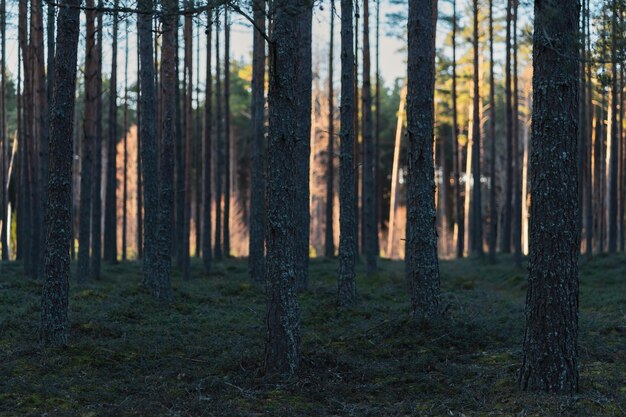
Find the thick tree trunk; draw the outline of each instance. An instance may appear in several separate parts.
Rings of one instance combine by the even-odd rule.
[[[161,84],[161,96],[163,101],[162,134],[159,149],[160,160],[159,171],[159,195],[157,221],[158,226],[157,239],[157,246],[156,275],[152,285],[152,293],[155,300],[163,302],[171,301],[172,297],[171,279],[172,259],[172,220],[174,201],[174,137],[176,133],[176,127],[174,122],[176,107],[175,87],[177,80],[175,57],[175,41],[178,9],[176,0],[164,0],[163,5],[165,13],[161,16],[162,30]]]
[[[339,277],[338,290],[339,303],[344,306],[350,306],[356,303],[357,299],[355,269],[358,233],[356,191],[354,184],[355,178],[354,159],[354,144],[355,140],[354,123],[355,75],[353,41],[354,34],[353,23],[353,0],[341,0],[341,92],[340,115],[341,122],[340,139],[340,183],[339,187],[340,207]]]
[[[328,104],[329,108],[328,131],[327,165],[326,180],[326,208],[325,231],[325,257],[334,257],[335,253],[333,217],[334,181],[334,145],[335,141],[334,120],[334,82],[333,78],[334,74],[334,51],[335,11],[334,0],[331,0],[330,43],[329,41],[328,86]]]
[[[72,114],[74,109],[77,59],[78,36],[80,27],[79,10],[80,0],[61,0],[62,6],[59,10],[57,26],[59,30],[56,42],[55,83],[50,114],[50,146],[48,200],[45,225],[46,229],[46,238],[44,262],[44,278],[41,308],[40,341],[45,345],[63,345],[67,342],[69,277],[70,271],[69,247],[71,238],[72,186],[72,159],[67,156],[73,154],[72,143],[73,131]]]
[[[418,318],[431,318],[438,315],[440,289],[439,268],[437,254],[437,243],[433,146],[434,128],[435,43],[437,0],[409,0],[408,34],[408,76],[407,109],[408,160],[407,189],[406,267],[406,277],[411,286],[412,316]]]
[[[298,59],[300,63],[296,76],[299,94],[296,95],[296,109],[299,115],[296,120],[296,131],[297,139],[295,143],[295,180],[298,185],[295,190],[296,197],[295,204],[295,222],[298,233],[294,236],[296,285],[298,290],[302,291],[308,289],[309,266],[310,218],[310,174],[311,132],[312,88],[312,6],[307,6],[305,14],[298,22],[298,32],[297,39],[299,52]],[[301,2],[311,3],[311,0],[297,0]]]
[[[378,247],[376,238],[377,232],[377,224],[375,216],[374,198],[375,192],[373,161],[374,157],[374,148],[372,126],[371,72],[369,30],[369,0],[364,0],[363,6],[363,75],[362,98],[362,126],[363,148],[363,171],[362,182],[363,204],[362,210],[363,214],[362,222],[363,226],[363,251],[365,255],[368,275],[373,274],[377,268]]]
[[[85,282],[90,275],[91,221],[91,210],[93,179],[93,154],[96,135],[97,109],[97,87],[98,65],[98,51],[96,42],[95,11],[89,9],[86,13],[86,41],[85,74],[84,133],[81,154],[80,189],[79,224],[79,237],[77,279],[79,283]],[[94,0],[87,0],[86,7],[94,7]]]
[[[264,125],[265,117],[264,106],[265,102],[264,95],[265,63],[265,41],[259,30],[265,31],[265,22],[266,4],[265,0],[255,0],[253,4],[254,8],[254,18],[257,28],[254,32],[253,47],[252,114],[252,130],[251,157],[252,161],[250,203],[250,231],[248,267],[250,278],[255,282],[265,282],[265,172],[265,132]]]
[[[298,369],[300,360],[300,315],[296,292],[298,251],[294,243],[304,231],[300,229],[296,215],[298,194],[295,190],[304,187],[296,167],[298,151],[296,142],[304,140],[301,136],[302,115],[310,104],[301,90],[303,73],[311,73],[310,60],[303,59],[302,43],[311,37],[301,38],[310,26],[312,6],[309,0],[274,0],[272,39],[270,43],[269,114],[268,181],[268,220],[266,272],[267,316],[266,314],[267,338],[265,353],[265,367],[268,372],[294,372]]]
[[[578,388],[577,347],[578,321],[578,276],[579,236],[577,232],[578,210],[578,183],[576,162],[578,126],[578,75],[579,67],[577,50],[579,42],[578,25],[578,0],[542,0],[535,2],[535,28],[533,42],[533,129],[530,166],[532,188],[530,230],[529,285],[527,294],[526,327],[523,349],[524,358],[520,374],[520,387],[524,390],[566,393],[576,392]]]
[[[117,13],[113,13],[113,30],[111,56],[112,56],[111,69],[109,103],[109,117],[108,138],[106,147],[107,155],[105,204],[104,247],[104,258],[107,262],[114,263],[117,261],[117,193],[116,173],[117,175],[116,160],[117,130],[117,66],[118,24]],[[115,0],[115,8],[120,0]]]
[[[154,285],[156,268],[157,244],[157,218],[159,194],[158,187],[158,171],[156,126],[155,73],[153,55],[152,20],[149,13],[145,13],[153,8],[153,0],[140,0],[138,4],[139,9],[146,12],[138,14],[138,25],[140,69],[139,80],[141,91],[141,96],[139,104],[141,111],[141,159],[144,188],[145,209],[144,213],[145,225],[144,238],[144,284],[152,289]]]
[[[212,105],[212,85],[213,83],[211,70],[212,66],[212,29],[213,9],[207,10],[207,18],[208,24],[206,32],[207,37],[206,54],[206,76],[205,113],[203,145],[203,199],[203,231],[202,250],[203,270],[207,275],[211,270],[212,256],[211,241],[212,231],[211,208],[212,155],[212,130],[213,126]]]

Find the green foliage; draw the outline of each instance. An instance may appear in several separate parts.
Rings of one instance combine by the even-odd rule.
[[[336,306],[336,260],[313,259],[310,292],[301,295],[303,370],[294,380],[286,381],[263,375],[264,312],[265,300],[262,288],[249,283],[244,260],[230,260],[217,264],[211,276],[202,275],[200,263],[193,263],[193,279],[187,283],[174,274],[175,302],[167,307],[154,303],[141,284],[141,264],[131,263],[104,267],[102,280],[78,287],[72,283],[69,345],[66,349],[42,350],[37,343],[40,283],[23,276],[20,263],[4,263],[0,290],[0,416],[42,415],[85,416],[189,416],[208,415],[327,416],[331,415],[376,416],[510,416],[606,416],[623,415],[626,405],[624,323],[626,257],[599,257],[582,266],[581,283],[580,347],[581,393],[570,398],[521,393],[517,388],[517,372],[520,365],[526,271],[514,269],[512,258],[502,257],[497,265],[487,265],[478,260],[441,261],[444,317],[433,323],[411,321],[402,262],[381,261],[381,271],[368,279],[359,268],[360,304],[354,309],[341,309]]]

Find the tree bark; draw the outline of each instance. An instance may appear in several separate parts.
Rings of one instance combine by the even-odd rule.
[[[216,20],[217,24],[215,40],[216,58],[216,87],[216,154],[215,203],[216,207],[215,218],[215,234],[214,255],[216,260],[222,260],[222,204],[223,198],[222,187],[224,179],[224,160],[223,125],[222,108],[223,102],[220,57],[220,34],[219,15]]]
[[[212,66],[212,31],[213,9],[207,10],[207,18],[208,24],[206,32],[207,37],[206,54],[206,70],[205,121],[203,144],[203,205],[203,230],[202,251],[203,269],[206,275],[211,271],[212,256],[211,241],[212,231],[211,208],[212,155],[212,130],[213,126],[212,103],[212,85],[213,83],[211,70]]]
[[[618,87],[617,36],[618,27],[617,20],[618,11],[617,0],[612,0],[612,7],[611,32],[611,102],[610,143],[608,151],[609,155],[608,162],[608,174],[607,178],[608,186],[608,214],[607,218],[608,250],[609,253],[615,253],[617,249],[617,233],[618,229],[617,216],[618,186],[618,162],[619,158],[618,149],[618,102],[619,92]]]
[[[184,81],[183,85],[184,127],[184,153],[185,167],[184,190],[184,200],[182,254],[182,275],[184,280],[190,280],[190,225],[192,192],[191,191],[192,184],[193,142],[193,111],[192,106],[193,84],[193,22],[192,17],[189,13],[184,19]],[[186,7],[193,8],[193,0],[187,0],[185,3]]]
[[[377,263],[378,249],[376,236],[377,234],[377,224],[375,216],[374,197],[375,192],[373,159],[374,161],[374,148],[372,126],[371,70],[369,31],[369,0],[364,0],[363,6],[363,75],[362,98],[362,126],[363,148],[363,171],[362,182],[363,204],[362,210],[363,214],[362,222],[363,226],[363,240],[364,244],[363,251],[365,255],[368,275],[373,274],[377,268]]]
[[[429,319],[438,315],[440,288],[437,243],[433,146],[434,128],[435,44],[437,0],[409,0],[408,34],[408,72],[407,117],[408,157],[407,191],[406,266],[406,277],[411,286],[412,317]]]
[[[355,187],[354,148],[355,137],[354,126],[354,117],[355,77],[353,41],[353,0],[341,0],[341,92],[340,115],[341,122],[340,139],[340,229],[339,258],[339,277],[338,290],[339,305],[350,306],[356,303],[357,299],[355,269],[358,233],[356,191]]]
[[[144,284],[152,289],[155,284],[157,245],[157,220],[159,193],[158,186],[158,171],[156,125],[155,80],[155,70],[153,56],[152,18],[147,12],[153,9],[153,0],[139,0],[138,7],[145,12],[138,15],[138,25],[140,69],[139,79],[141,94],[139,105],[141,110],[141,160],[144,188],[144,228]]]
[[[7,224],[8,216],[8,184],[9,182],[7,161],[9,160],[8,150],[8,146],[6,106],[6,0],[1,0],[0,5],[1,12],[0,19],[0,26],[1,46],[2,50],[0,58],[0,108],[1,112],[0,119],[0,136],[2,139],[1,147],[2,157],[2,181],[1,185],[2,189],[2,212],[2,228],[0,235],[2,254],[2,261],[9,261],[8,229],[9,225]],[[48,60],[49,67],[53,69],[55,65]],[[49,91],[49,103],[52,95]],[[51,89],[51,82],[47,85]]]
[[[506,125],[506,155],[505,178],[505,185],[504,189],[505,195],[503,203],[503,219],[501,231],[501,252],[510,254],[511,248],[512,214],[513,182],[513,131],[512,98],[511,59],[511,34],[512,12],[512,4],[513,0],[507,0],[506,13],[506,41],[505,76],[505,103]]]
[[[93,153],[96,134],[97,110],[97,86],[98,64],[95,21],[96,15],[95,10],[87,10],[86,15],[86,41],[85,74],[84,133],[81,154],[80,189],[79,224],[79,237],[77,279],[78,283],[84,283],[90,275],[91,221],[91,210],[93,179]],[[94,0],[87,0],[86,6],[91,8],[95,6]]]
[[[111,52],[112,56],[111,67],[109,103],[109,121],[108,138],[106,147],[107,155],[105,207],[104,246],[104,259],[108,262],[113,263],[117,262],[117,193],[116,195],[117,187],[116,176],[117,172],[116,163],[117,127],[117,66],[118,24],[117,13],[113,13],[113,27],[112,48]],[[120,0],[115,0],[116,8]]]
[[[495,94],[494,55],[493,11],[493,0],[489,0],[489,43],[490,65],[490,109],[489,128],[491,144],[490,149],[490,157],[491,161],[490,168],[490,193],[489,197],[490,201],[489,205],[490,209],[489,234],[489,259],[494,264],[496,260],[497,226],[498,222],[496,199],[496,107]]]
[[[542,0],[535,2],[535,29],[533,39],[533,128],[530,169],[532,186],[530,232],[529,282],[526,311],[526,329],[523,347],[523,362],[519,379],[520,387],[524,390],[560,393],[572,393],[578,390],[577,344],[578,326],[578,276],[579,236],[577,232],[578,210],[578,179],[576,162],[578,127],[578,69],[577,51],[579,43],[578,22],[578,0]]]
[[[456,254],[457,258],[462,258],[464,254],[464,245],[465,225],[463,204],[463,200],[461,196],[461,184],[460,180],[461,176],[462,164],[461,146],[459,140],[457,93],[457,68],[456,45],[457,23],[456,4],[456,0],[453,0],[452,35],[452,116],[453,120],[454,164],[455,190],[456,223],[457,227],[456,240]]]
[[[231,171],[231,147],[232,143],[230,117],[230,24],[228,16],[228,6],[225,6],[224,11],[224,107],[224,136],[225,140],[224,149],[224,196],[223,229],[223,250],[225,258],[230,256],[230,212],[231,182],[232,178]]]
[[[298,230],[299,225],[296,215],[298,194],[296,190],[305,186],[297,172],[298,155],[297,142],[302,141],[301,132],[302,121],[298,120],[308,106],[301,90],[303,73],[311,73],[310,60],[303,59],[302,43],[311,37],[301,38],[310,26],[312,7],[310,0],[274,0],[272,36],[269,53],[270,64],[269,91],[268,95],[269,109],[268,186],[268,221],[266,271],[267,312],[266,316],[267,334],[265,353],[265,367],[268,372],[293,373],[298,369],[300,361],[300,314],[296,291],[298,251],[294,243],[303,230]]]
[[[252,160],[250,204],[250,234],[248,267],[250,278],[255,282],[265,282],[265,163],[265,130],[264,126],[265,116],[264,108],[265,102],[264,94],[265,66],[265,41],[260,31],[265,31],[265,22],[266,4],[265,0],[254,0],[253,5],[254,18],[257,28],[254,32],[253,45],[252,114],[252,137],[251,156]]]
[[[57,20],[58,33],[56,41],[55,83],[50,114],[50,147],[48,197],[46,216],[46,238],[44,262],[44,278],[41,307],[40,340],[44,345],[63,345],[67,343],[68,320],[68,300],[70,267],[69,250],[71,235],[72,189],[72,159],[67,156],[73,154],[72,143],[73,131],[72,114],[74,109],[77,59],[78,36],[80,27],[79,10],[80,0],[60,0],[62,5],[67,7],[60,7]]]
[[[480,116],[481,112],[479,65],[479,21],[478,16],[479,12],[478,0],[474,0],[473,35],[474,64],[473,85],[473,122],[472,126],[473,130],[472,137],[473,142],[472,151],[472,164],[473,194],[472,202],[473,208],[472,212],[471,241],[471,252],[479,257],[483,255],[482,209],[481,184],[481,120]]]

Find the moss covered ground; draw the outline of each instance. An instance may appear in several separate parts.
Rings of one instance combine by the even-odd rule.
[[[132,262],[105,267],[102,280],[81,286],[71,283],[69,347],[61,349],[41,349],[37,342],[41,283],[25,277],[21,263],[4,264],[0,280],[0,416],[450,416],[626,416],[626,256],[618,255],[581,261],[580,328],[580,393],[573,396],[551,396],[523,393],[517,389],[517,373],[521,360],[526,282],[525,269],[514,269],[512,258],[501,257],[495,266],[476,259],[441,262],[443,318],[436,323],[417,323],[408,319],[409,302],[401,262],[380,261],[380,272],[368,279],[360,269],[358,279],[360,303],[355,309],[339,309],[336,304],[336,260],[320,259],[311,262],[310,290],[300,296],[302,312],[302,370],[289,380],[263,374],[264,312],[264,289],[249,282],[244,259],[220,262],[209,276],[202,274],[199,262],[193,264],[193,279],[184,283],[177,273],[173,279],[175,302],[167,306],[155,304],[141,284],[141,264]]]

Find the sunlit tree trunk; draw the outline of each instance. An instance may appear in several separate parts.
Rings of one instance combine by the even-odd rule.
[[[472,139],[473,143],[472,148],[472,174],[473,184],[472,203],[473,207],[472,214],[472,220],[470,229],[471,233],[470,237],[471,241],[470,252],[482,257],[483,250],[482,215],[481,180],[481,140],[480,117],[481,99],[480,101],[479,54],[479,22],[478,17],[479,11],[478,0],[474,0],[473,33],[474,64],[473,87],[473,130]]]
[[[325,240],[325,257],[333,257],[335,253],[333,218],[334,180],[334,146],[335,142],[334,117],[334,67],[334,53],[335,9],[334,0],[331,0],[330,43],[329,41],[328,84],[328,104],[329,108],[328,131],[327,165],[326,180],[326,207]]]
[[[456,254],[457,258],[462,258],[464,253],[464,245],[465,225],[463,205],[463,201],[461,197],[461,172],[462,168],[461,153],[458,134],[459,134],[458,121],[457,88],[457,76],[456,39],[457,27],[456,0],[453,0],[452,35],[452,113],[453,123],[454,167],[455,193],[456,242]]]

